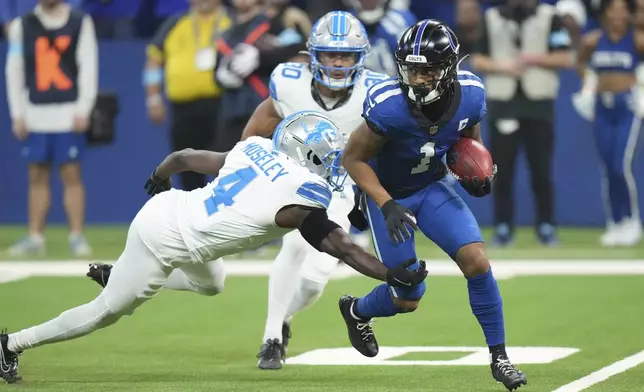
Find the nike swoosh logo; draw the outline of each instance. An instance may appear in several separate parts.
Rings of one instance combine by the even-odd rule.
[[[403,282],[394,277],[394,280],[399,283],[405,286],[412,286],[412,284],[411,283]]]

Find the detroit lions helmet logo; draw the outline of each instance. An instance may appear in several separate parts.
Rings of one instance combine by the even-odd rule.
[[[305,123],[300,124],[301,126],[307,134],[305,142],[306,145],[315,144],[320,144],[324,140],[328,141],[332,145],[336,140],[335,132],[336,128],[333,124],[325,120],[321,120],[315,126],[313,130],[309,130],[309,129]]]

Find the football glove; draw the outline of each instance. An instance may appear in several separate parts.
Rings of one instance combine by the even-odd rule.
[[[496,179],[497,175],[497,167],[495,163],[493,166],[492,174],[484,178],[474,177],[465,177],[459,180],[461,185],[471,196],[478,197],[482,197],[487,195],[492,192],[493,185]]]
[[[366,218],[364,213],[360,210],[360,200],[363,192],[359,188],[355,187],[354,200],[354,206],[352,210],[348,213],[348,218],[352,226],[362,232],[368,229],[368,222]]]
[[[157,176],[155,170],[150,176],[146,182],[144,188],[148,195],[152,196],[157,194],[172,189],[171,179],[169,178],[164,179]]]
[[[415,218],[410,210],[405,207],[400,205],[392,199],[382,205],[381,210],[387,226],[389,236],[394,243],[402,243],[412,237],[412,231],[408,230],[411,228],[413,231],[418,230]]]
[[[422,260],[418,260],[419,263],[419,268],[415,271],[408,268],[417,261],[415,258],[412,258],[393,268],[388,269],[387,274],[387,284],[396,287],[410,287],[421,283],[426,277],[428,273],[426,269],[426,263]]]

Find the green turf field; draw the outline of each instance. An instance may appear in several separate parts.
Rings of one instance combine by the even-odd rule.
[[[321,300],[294,319],[292,340],[285,367],[280,372],[258,370],[255,366],[265,318],[267,278],[230,276],[225,292],[215,297],[164,291],[137,311],[111,327],[84,338],[28,351],[21,357],[21,371],[24,381],[20,386],[0,385],[0,391],[262,391],[273,392],[292,391],[505,391],[491,379],[485,356],[471,354],[484,346],[482,332],[470,310],[465,282],[459,277],[430,276],[427,292],[417,312],[379,320],[373,325],[381,347],[381,354],[372,365],[357,366],[365,360],[351,350],[336,302],[342,294],[365,295],[377,282],[364,277],[330,281]],[[530,382],[522,391],[572,392],[644,391],[644,360],[644,353],[610,368],[619,373],[597,383],[604,376],[612,374],[603,368],[644,350],[644,275],[639,275],[607,276],[522,276],[498,281],[504,298],[507,342]],[[0,284],[1,300],[0,325],[12,331],[45,321],[70,307],[85,303],[99,293],[99,286],[82,277],[34,277]],[[644,259],[644,248],[605,250],[594,246],[598,231],[563,230],[561,248],[544,250],[535,244],[530,231],[522,231],[516,248],[491,252],[495,258],[521,263],[521,259],[575,259],[581,271],[589,266],[583,259],[606,259],[605,265],[617,264],[617,259]],[[124,237],[123,228],[92,229],[88,232],[100,260],[117,257]],[[65,233],[51,229],[49,259],[67,259]],[[0,230],[0,246],[5,247],[22,232],[14,228]],[[419,254],[429,258],[443,258],[427,243],[419,244]],[[548,347],[559,354],[559,360],[545,354]],[[321,355],[319,349],[346,349]],[[62,240],[62,246],[51,243],[55,236]],[[581,383],[559,388],[581,378]],[[314,365],[331,362],[343,365]],[[585,377],[599,370],[599,376]]]
[[[505,249],[489,249],[490,259],[582,259],[644,259],[644,240],[638,246],[631,248],[604,249],[597,244],[602,229],[563,228],[559,231],[561,243],[557,248],[544,248],[537,243],[532,228],[523,228],[518,231],[515,246]],[[116,259],[122,250],[127,230],[127,226],[89,226],[86,231],[87,238],[94,250],[93,258],[99,260]],[[45,259],[57,260],[70,258],[67,242],[67,230],[63,227],[51,227],[46,232],[48,250]],[[11,259],[4,251],[25,233],[24,227],[18,226],[0,226],[0,260]],[[418,256],[426,258],[445,258],[444,253],[420,234],[417,240]],[[261,257],[270,258],[276,254],[276,248]],[[484,230],[484,239],[491,238],[491,230]],[[253,253],[253,259],[259,256]]]

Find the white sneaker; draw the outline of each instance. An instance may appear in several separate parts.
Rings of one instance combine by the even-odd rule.
[[[69,244],[71,253],[75,257],[86,257],[91,255],[92,249],[83,235],[77,234],[70,234],[69,239]]]
[[[614,247],[618,245],[619,237],[621,234],[621,222],[618,224],[611,222],[607,224],[606,230],[600,237],[600,244],[605,247]]]
[[[630,218],[622,221],[620,227],[619,235],[617,238],[617,245],[620,246],[630,247],[636,245],[642,238],[642,227],[641,223],[638,219]]]
[[[23,256],[32,255],[43,256],[46,250],[44,238],[40,236],[26,235],[8,249],[9,256]]]

